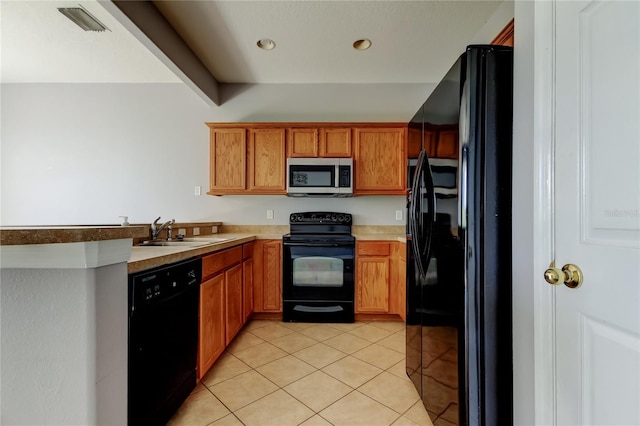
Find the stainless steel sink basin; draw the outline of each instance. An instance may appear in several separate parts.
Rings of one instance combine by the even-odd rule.
[[[166,246],[189,247],[194,247],[212,244],[210,241],[184,241],[172,240],[168,241],[164,240],[160,240],[156,241],[146,241],[136,245],[142,247],[151,247]]]

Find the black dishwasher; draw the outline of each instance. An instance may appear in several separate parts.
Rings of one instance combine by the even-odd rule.
[[[136,273],[129,274],[128,422],[129,425],[164,425],[196,386],[196,373],[198,334],[199,288],[201,280],[202,262],[198,257],[189,259]]]

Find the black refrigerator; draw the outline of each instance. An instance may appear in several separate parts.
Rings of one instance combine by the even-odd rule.
[[[407,247],[407,274],[406,368],[433,422],[462,425],[513,425],[512,382],[511,220],[513,52],[511,47],[488,45],[472,45],[462,54],[415,115],[409,126],[410,138],[420,142],[422,149],[416,159],[410,160],[408,169],[410,186],[408,198]],[[458,160],[443,170],[437,158],[430,159],[426,151],[437,157],[438,150],[428,147],[437,140],[438,129],[457,128]]]

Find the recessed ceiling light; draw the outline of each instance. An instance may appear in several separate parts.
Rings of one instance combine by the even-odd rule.
[[[71,7],[69,8],[58,8],[59,11],[69,19],[86,31],[96,31],[103,32],[108,28],[92,15],[83,8],[81,7]]]
[[[274,49],[276,45],[274,41],[270,39],[266,38],[265,38],[258,40],[257,45],[258,47],[264,50],[270,50]]]
[[[366,39],[360,39],[355,41],[353,44],[354,49],[359,50],[366,50],[370,48],[372,44],[371,40],[364,38]]]

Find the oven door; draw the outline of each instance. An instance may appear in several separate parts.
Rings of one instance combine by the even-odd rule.
[[[315,242],[311,243],[303,242],[285,242],[283,246],[283,300],[288,301],[353,301],[354,295],[354,258],[355,248],[353,242]]]

